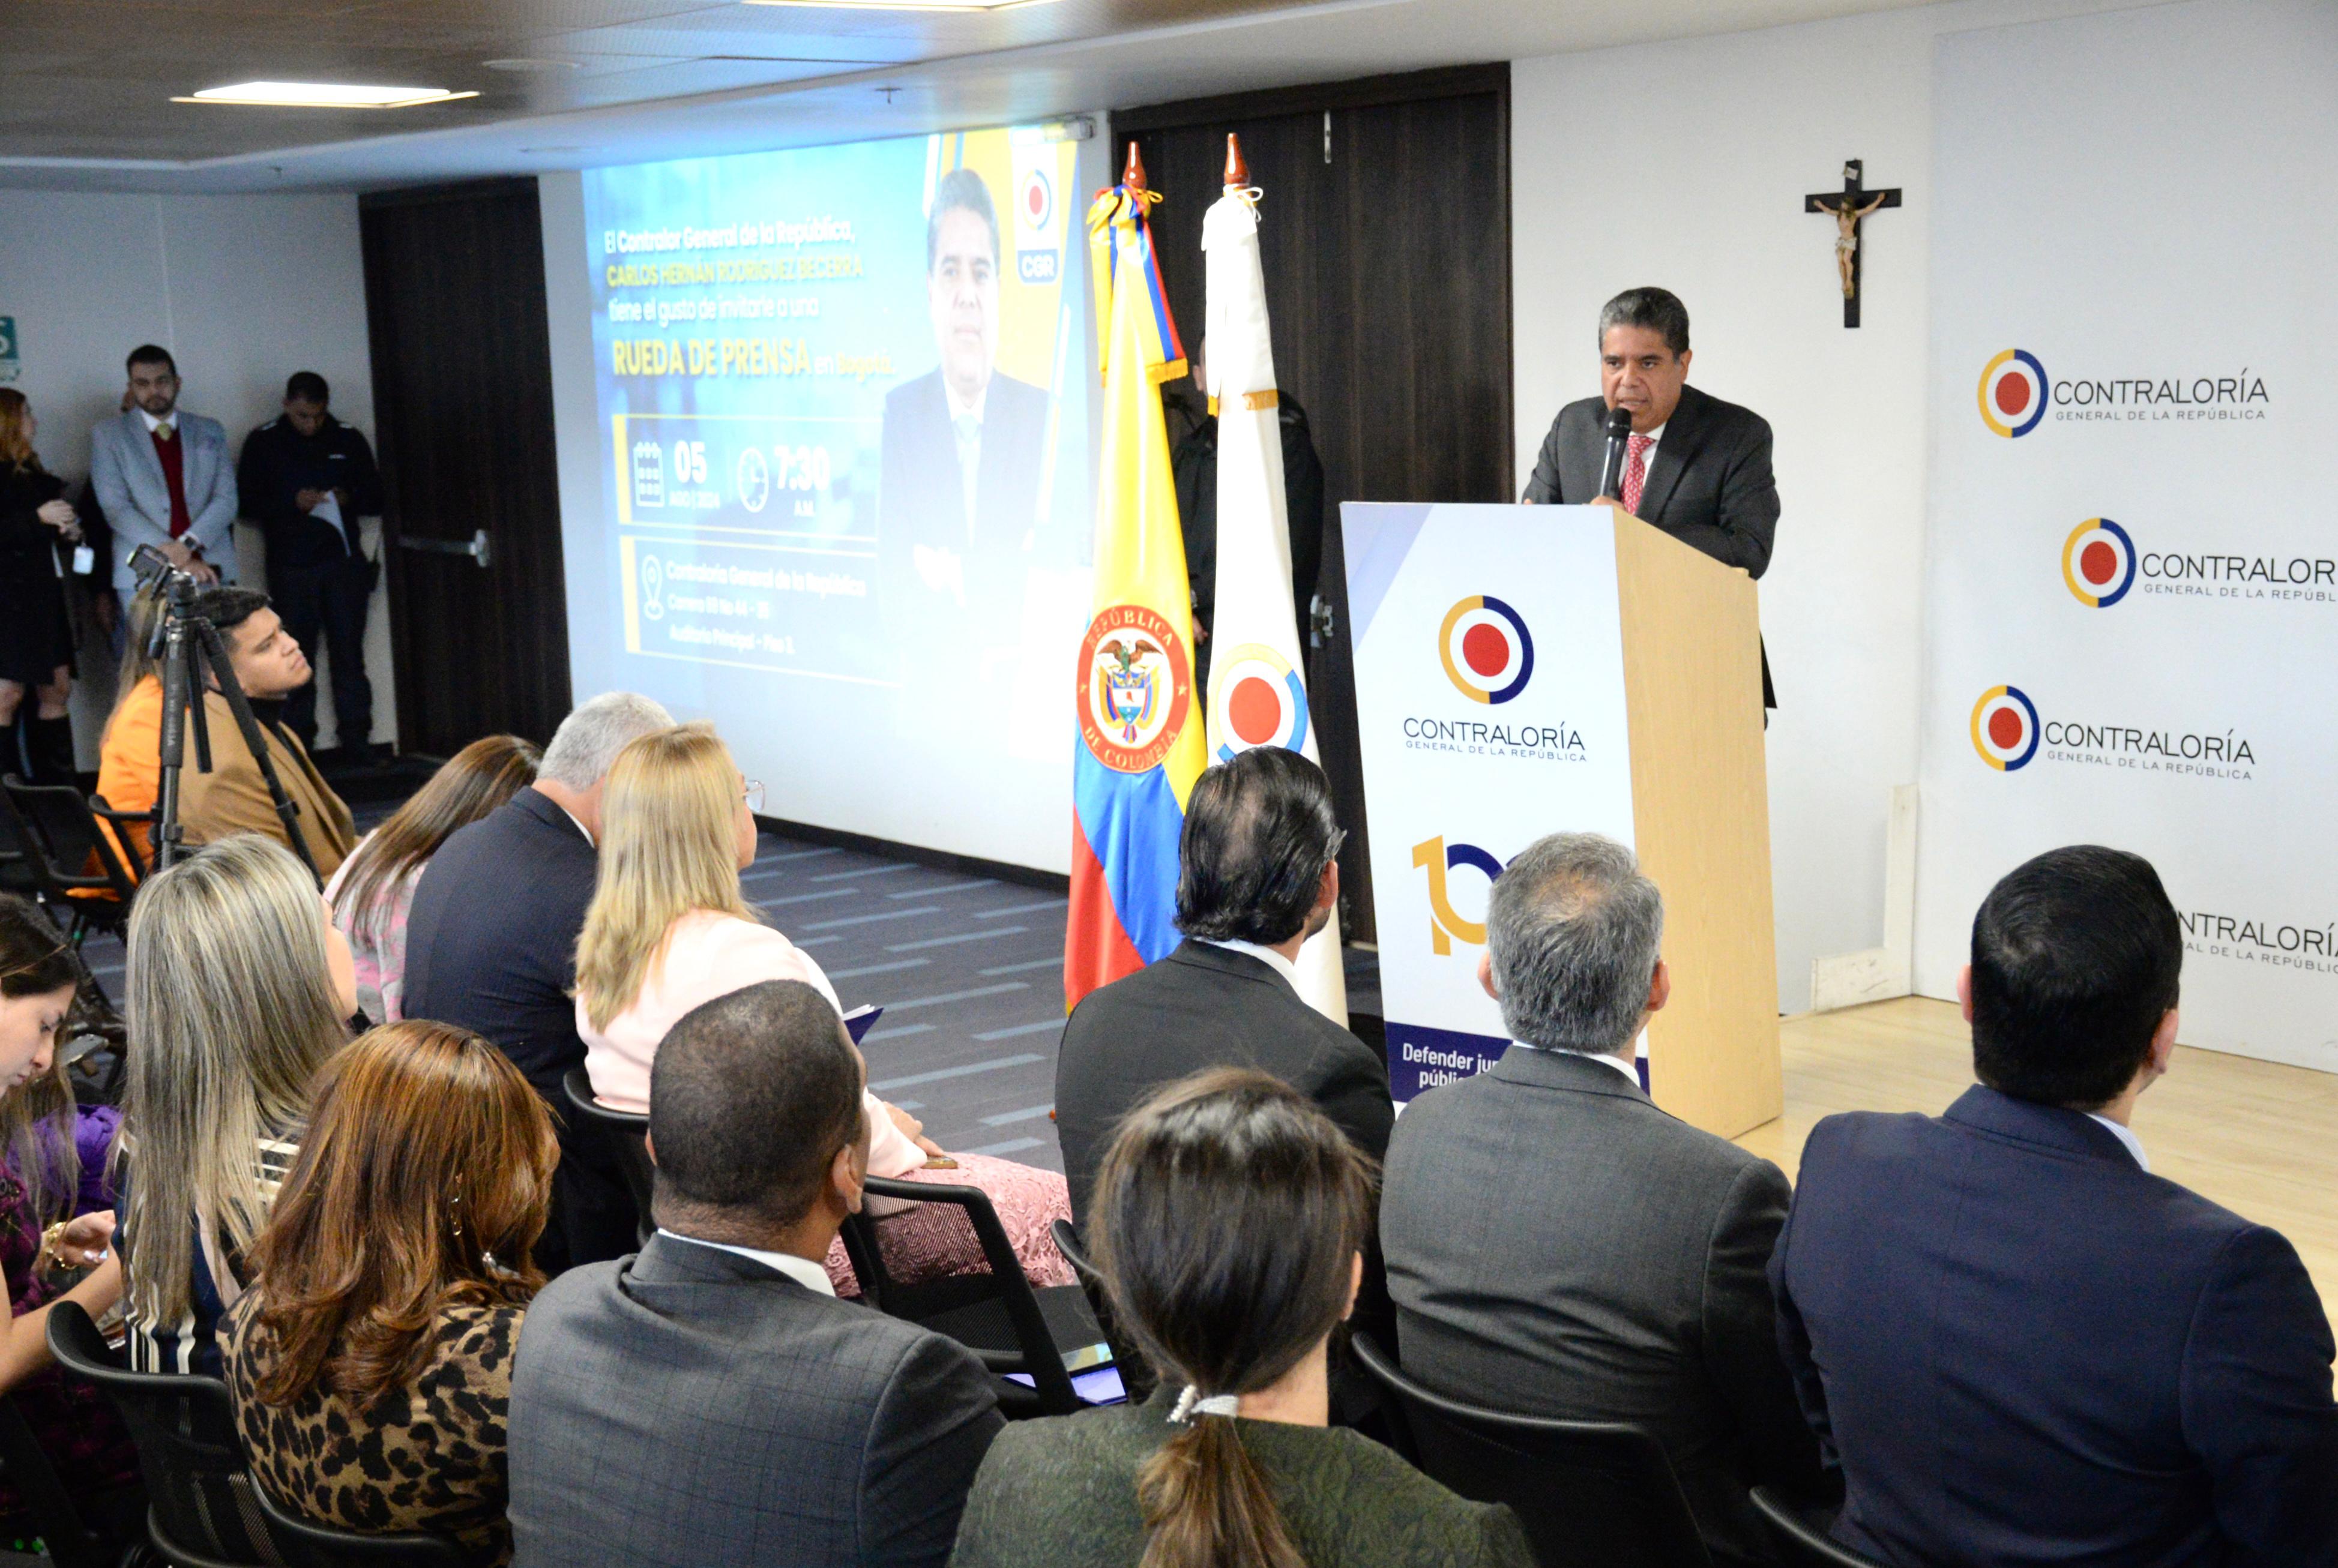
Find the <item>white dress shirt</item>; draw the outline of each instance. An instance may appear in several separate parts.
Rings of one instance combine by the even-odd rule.
[[[1553,1054],[1565,1054],[1601,1063],[1621,1074],[1636,1089],[1641,1087],[1639,1074],[1636,1064],[1618,1056],[1542,1046],[1521,1041],[1513,1041],[1512,1044],[1517,1047]]]
[[[136,410],[151,434],[155,433],[163,423],[170,422],[175,430],[177,417],[175,408],[168,414],[159,416],[148,412],[142,407]]]
[[[2090,1118],[2110,1131],[2127,1151],[2140,1169],[2148,1174],[2150,1167],[2143,1147],[2139,1140],[2130,1128],[2105,1116],[2092,1112],[2087,1112]]]
[[[1296,990],[1298,978],[1294,963],[1276,949],[1258,944],[1236,939],[1219,940],[1194,938],[1204,945],[1247,955],[1265,963]]]
[[[832,1297],[837,1294],[823,1265],[797,1256],[687,1237],[661,1227],[655,1233],[674,1240],[725,1251],[752,1259],[776,1270],[811,1290]]]

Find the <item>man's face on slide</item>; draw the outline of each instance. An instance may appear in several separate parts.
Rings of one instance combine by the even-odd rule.
[[[963,401],[977,397],[991,376],[996,353],[998,317],[998,286],[992,230],[980,216],[964,209],[953,209],[943,215],[928,280],[929,309],[944,375],[953,392]]]
[[[1666,423],[1677,406],[1692,357],[1687,351],[1675,356],[1657,331],[1648,328],[1620,325],[1609,328],[1603,338],[1600,356],[1602,395],[1607,407],[1630,410],[1634,433],[1645,434]]]

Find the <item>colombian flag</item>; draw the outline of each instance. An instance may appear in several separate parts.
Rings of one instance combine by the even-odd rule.
[[[1105,397],[1095,562],[1095,608],[1076,670],[1075,827],[1065,966],[1067,1007],[1102,985],[1168,955],[1181,940],[1174,924],[1179,835],[1184,804],[1205,763],[1203,712],[1194,692],[1189,584],[1158,386],[1186,372],[1161,285],[1145,215],[1152,201],[1136,169],[1131,181],[1100,194],[1087,215],[1103,339]]]

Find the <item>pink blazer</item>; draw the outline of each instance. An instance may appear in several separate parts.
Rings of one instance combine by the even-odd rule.
[[[583,997],[576,999],[576,1027],[587,1047],[586,1068],[596,1099],[617,1109],[640,1113],[647,1112],[652,1064],[659,1044],[683,1015],[706,1002],[765,980],[796,980],[810,985],[837,1006],[833,987],[817,963],[775,929],[718,911],[693,910],[674,922],[663,953],[632,1004],[610,1019],[604,1030],[593,1027]],[[893,1122],[873,1093],[865,1096],[873,1134],[869,1170],[874,1176],[895,1177],[921,1166],[926,1156]]]

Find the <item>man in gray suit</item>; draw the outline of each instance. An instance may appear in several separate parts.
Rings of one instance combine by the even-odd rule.
[[[1594,835],[1559,834],[1541,839],[1511,862],[1494,885],[1480,981],[1500,1004],[1514,1043],[1488,1073],[1421,1094],[1397,1122],[1386,1164],[1380,1228],[1406,1371],[1450,1396],[1534,1416],[1633,1423],[1662,1441],[1715,1562],[1741,1564],[1772,1560],[1747,1490],[1760,1481],[1812,1493],[1821,1487],[1817,1444],[1802,1418],[1780,1353],[1765,1268],[1787,1211],[1789,1187],[1778,1167],[1658,1111],[1640,1087],[1632,1060],[1635,1038],[1671,990],[1661,950],[1663,900],[1626,848]]]
[[[835,1298],[822,1263],[845,1216],[859,1210],[870,1137],[860,1109],[865,1067],[829,1002],[803,983],[776,980],[736,991],[684,1014],[660,1045],[652,1075],[650,1134],[658,1230],[636,1257],[568,1270],[535,1298],[515,1354],[508,1427],[510,1514],[517,1568],[607,1563],[695,1568],[945,1564],[974,1474],[1002,1424],[988,1377],[970,1352],[925,1329]]]
[[[237,580],[233,525],[240,508],[235,467],[221,423],[177,409],[180,379],[169,350],[149,343],[132,351],[127,361],[129,399],[133,406],[92,430],[92,485],[114,534],[113,584],[125,593],[136,585],[127,557],[140,545],[151,545],[206,584]]]

